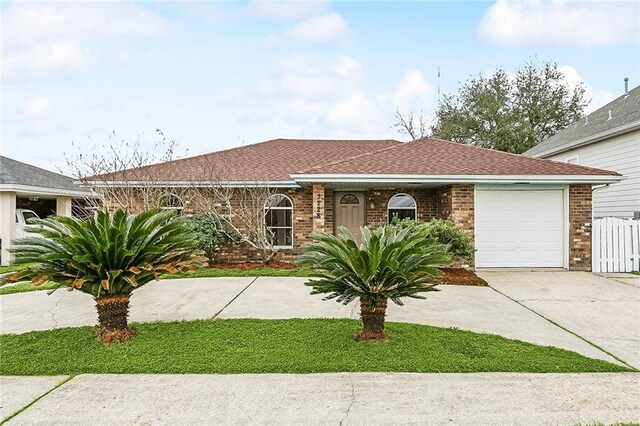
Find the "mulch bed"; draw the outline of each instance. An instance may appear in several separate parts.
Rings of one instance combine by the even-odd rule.
[[[439,268],[443,273],[442,284],[451,285],[481,286],[488,286],[487,282],[481,278],[477,276],[474,272],[463,268]]]
[[[267,264],[260,262],[231,263],[218,262],[210,266],[212,268],[227,269],[250,270],[263,268],[284,269],[295,269],[296,265],[292,263],[286,262],[271,262]]]
[[[449,285],[484,286],[488,286],[487,282],[478,276],[472,271],[462,268],[439,268],[439,270],[443,272],[442,284]],[[268,268],[281,269],[295,269],[297,265],[287,262],[272,262],[266,265],[260,262],[230,263],[219,262],[211,266],[213,268],[227,269],[250,270],[268,267]]]

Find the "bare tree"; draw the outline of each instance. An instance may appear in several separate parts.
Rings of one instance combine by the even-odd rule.
[[[176,161],[177,143],[157,129],[157,135],[161,137],[149,147],[144,146],[139,139],[133,142],[118,139],[115,133],[111,134],[107,143],[79,146],[76,153],[66,157],[67,166],[82,183],[91,188],[99,198],[87,199],[86,203],[92,209],[100,208],[109,210],[124,207],[136,212],[156,207],[171,208],[183,211],[186,215],[206,213],[214,215],[226,225],[224,231],[232,241],[250,247],[264,263],[269,263],[277,256],[278,250],[274,243],[274,235],[265,225],[265,216],[268,212],[268,200],[278,192],[256,173],[256,178],[235,180],[229,179],[235,173],[228,165],[213,161],[206,155],[192,158],[196,166],[185,169],[182,163]]]
[[[226,225],[229,238],[239,244],[244,244],[252,248],[265,264],[273,261],[279,251],[274,242],[274,234],[266,227],[265,218],[269,209],[269,201],[278,191],[274,188],[269,186],[265,179],[259,178],[229,182],[224,178],[230,174],[225,172],[225,164],[213,164],[208,157],[204,157],[198,173],[207,180],[204,185],[196,185],[192,187],[191,199],[194,211],[217,215]]]
[[[395,120],[391,127],[403,134],[407,135],[413,140],[419,139],[428,136],[428,129],[424,115],[422,110],[417,114],[412,110],[405,115],[397,107],[395,116]]]
[[[94,141],[83,144],[73,144],[73,152],[64,155],[67,168],[80,183],[92,189],[95,197],[87,197],[83,203],[85,208],[92,210],[103,208],[107,210],[122,207],[134,210],[144,210],[155,207],[179,208],[176,204],[176,197],[180,198],[185,188],[169,188],[158,185],[159,181],[170,173],[171,161],[175,159],[178,146],[175,140],[167,138],[160,129],[156,129],[157,140],[153,141],[150,146],[144,146],[139,138],[132,142],[118,138],[115,132],[111,133],[106,142],[98,143]]]

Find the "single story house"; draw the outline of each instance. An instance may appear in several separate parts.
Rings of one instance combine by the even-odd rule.
[[[624,94],[524,153],[525,156],[547,159],[616,171],[624,176],[620,182],[603,185],[593,191],[593,203],[594,219],[606,217],[635,218],[640,219],[640,86],[629,91],[625,90]]]
[[[425,138],[406,143],[394,140],[313,140],[277,139],[136,169],[128,178],[111,176],[111,185],[132,186],[150,184],[173,192],[171,207],[181,209],[187,214],[197,212],[197,206],[189,200],[188,187],[272,188],[275,193],[264,208],[264,225],[273,233],[274,245],[280,248],[278,255],[285,258],[296,256],[314,231],[334,232],[341,224],[357,234],[361,225],[376,227],[386,223],[394,216],[428,220],[435,218],[451,218],[466,232],[474,238],[476,247],[475,268],[521,267],[590,270],[590,228],[592,216],[592,186],[617,183],[622,178],[618,173],[572,164],[528,157],[455,143],[434,138]],[[238,250],[228,254],[235,260],[246,259],[247,252]],[[98,184],[97,180],[88,179],[88,183]]]
[[[34,211],[41,218],[54,214],[66,216],[72,216],[72,200],[93,196],[91,192],[75,184],[72,178],[5,157],[0,155],[0,238],[1,252],[0,265],[5,266],[10,264],[10,254],[8,250],[10,243],[16,236],[16,209],[26,209]]]

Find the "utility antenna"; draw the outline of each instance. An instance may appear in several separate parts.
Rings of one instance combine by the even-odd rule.
[[[440,103],[440,77],[441,75],[440,70],[440,66],[438,66],[437,73],[437,87],[438,103]]]

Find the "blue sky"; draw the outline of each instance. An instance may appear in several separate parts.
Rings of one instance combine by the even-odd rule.
[[[512,71],[533,56],[559,63],[570,82],[584,81],[592,101],[589,110],[599,107],[622,93],[624,77],[629,77],[632,88],[640,84],[640,2],[504,1],[490,2],[164,2],[2,3],[2,155],[54,170],[64,167],[65,154],[73,151],[72,143],[87,146],[91,141],[106,141],[112,130],[125,139],[155,140],[158,127],[191,155],[279,137],[312,138],[403,138],[390,128],[396,106],[403,110],[422,109],[429,118],[437,103],[438,83],[443,93],[452,93],[468,76],[501,68]]]

